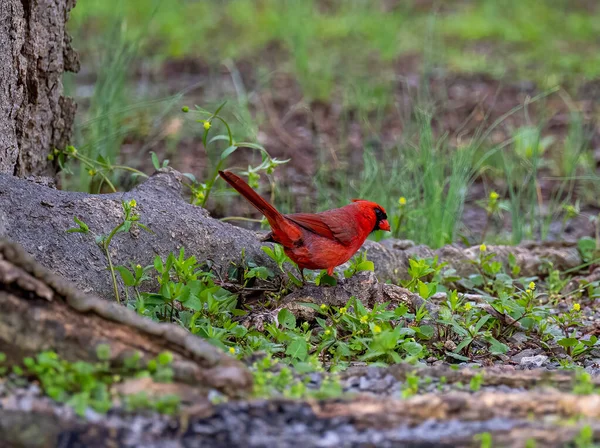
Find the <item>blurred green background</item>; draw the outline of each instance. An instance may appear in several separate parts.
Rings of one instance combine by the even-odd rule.
[[[284,211],[315,210],[342,205],[355,195],[378,201],[396,216],[394,235],[437,246],[459,240],[473,244],[482,239],[516,242],[526,239],[565,238],[572,220],[583,233],[591,233],[597,206],[598,106],[600,95],[600,9],[597,1],[571,0],[374,1],[358,0],[80,0],[72,13],[69,25],[82,60],[81,73],[65,75],[65,88],[80,104],[75,146],[93,161],[117,163],[152,173],[151,151],[178,169],[194,175],[198,185],[210,176],[225,146],[203,147],[203,128],[195,115],[181,113],[181,107],[197,105],[212,112],[227,100],[223,113],[237,141],[258,142],[274,157],[290,161],[271,173],[259,172],[261,191],[270,195]],[[251,214],[252,210],[235,201],[218,181],[207,207],[216,215]],[[63,179],[67,188],[105,191],[106,183],[98,183],[94,166],[85,163],[71,166],[75,175]],[[262,163],[259,151],[237,151],[227,163],[230,168],[249,171]],[[127,173],[110,171],[110,179],[117,188],[128,188],[135,180]],[[490,192],[499,192],[499,206],[489,211]]]

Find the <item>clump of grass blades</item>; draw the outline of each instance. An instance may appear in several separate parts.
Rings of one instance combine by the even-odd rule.
[[[126,86],[130,69],[137,54],[141,41],[140,39],[132,40],[127,39],[124,34],[124,24],[122,20],[116,20],[106,43],[102,44],[102,55],[99,60],[99,68],[93,94],[88,112],[89,120],[79,125],[76,130],[76,136],[80,151],[93,160],[107,160],[115,162],[120,152],[124,137],[132,130],[131,124],[124,124],[124,111],[128,102]],[[81,165],[79,171],[79,181],[76,188],[85,191],[91,191],[94,187],[94,183],[88,174],[88,170],[85,165]],[[113,173],[110,180],[114,183],[116,179]]]

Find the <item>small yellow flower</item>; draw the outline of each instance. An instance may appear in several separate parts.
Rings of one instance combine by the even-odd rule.
[[[401,197],[400,197],[398,201],[400,206],[402,206],[406,205],[407,201],[405,197],[403,196]]]
[[[339,309],[339,313],[342,314],[343,314],[347,313],[347,309],[346,307],[342,307]]]
[[[489,196],[490,199],[493,200],[497,200],[499,198],[499,194],[497,192],[493,191],[492,191]]]
[[[381,333],[382,329],[379,325],[375,325],[373,328],[373,332],[374,334],[378,334]]]
[[[139,264],[137,264],[136,267],[137,269],[141,269],[143,267]]]
[[[326,329],[324,332],[324,335],[327,336],[331,335],[331,331],[330,329]]]
[[[532,291],[536,289],[536,285],[534,281],[530,282],[528,286]]]
[[[573,310],[578,312],[579,310],[580,312],[581,307],[579,303],[574,303],[573,306]]]
[[[320,308],[322,311],[326,311],[327,310],[327,306],[326,304],[322,304],[320,307]]]
[[[135,208],[137,205],[137,203],[135,199],[131,199],[129,202],[129,206],[132,208]]]
[[[369,318],[367,315],[365,315],[360,318],[360,322],[363,323],[363,324],[368,322]]]
[[[235,354],[236,351],[234,347],[229,347],[229,350],[230,354]]]
[[[472,307],[471,303],[467,302],[464,306],[465,311],[468,311],[472,309]]]
[[[485,252],[487,250],[487,246],[485,244],[481,244],[479,248],[480,252]]]
[[[532,294],[532,290],[530,289],[526,289],[526,294]]]
[[[204,122],[203,126],[205,130],[209,130],[211,128],[211,124],[210,121],[204,121]]]

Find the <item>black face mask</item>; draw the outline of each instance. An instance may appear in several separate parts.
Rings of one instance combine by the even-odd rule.
[[[387,214],[377,207],[375,210],[376,218],[376,222],[373,230],[372,231],[380,230],[380,229],[379,225],[381,221],[386,220],[387,220]]]

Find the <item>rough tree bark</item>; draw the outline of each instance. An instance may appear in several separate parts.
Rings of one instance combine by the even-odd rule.
[[[167,350],[173,353],[173,367],[175,381],[193,385],[206,392],[211,388],[218,389],[230,395],[238,395],[249,390],[252,383],[249,374],[241,364],[204,340],[193,335],[177,325],[157,323],[139,316],[133,311],[118,305],[81,292],[68,282],[43,267],[23,251],[18,245],[0,239],[0,351],[6,355],[9,363],[20,363],[25,356],[33,356],[43,350],[54,350],[65,359],[72,361],[96,361],[96,347],[100,344],[109,344],[111,348],[111,362],[118,365],[137,351],[141,356],[141,362],[146,362],[160,353]]]
[[[96,361],[96,347],[100,344],[109,344],[111,348],[110,362],[118,365],[136,352],[140,354],[142,364],[155,357],[162,351],[170,351],[173,355],[174,378],[177,382],[192,385],[206,394],[210,388],[218,389],[229,395],[239,395],[249,391],[252,381],[248,372],[241,364],[204,340],[175,325],[154,322],[137,315],[134,311],[83,293],[66,281],[40,265],[15,244],[0,240],[0,351],[6,355],[8,363],[18,364],[26,356],[32,356],[44,350],[54,350],[63,358],[72,361]]]
[[[1,0],[0,9],[0,172],[22,177],[32,175],[53,175],[56,169],[47,159],[47,154],[55,148],[63,148],[69,142],[76,107],[72,99],[63,97],[62,75],[66,71],[76,72],[79,68],[78,58],[71,46],[65,27],[70,11],[75,5],[76,0]]]

